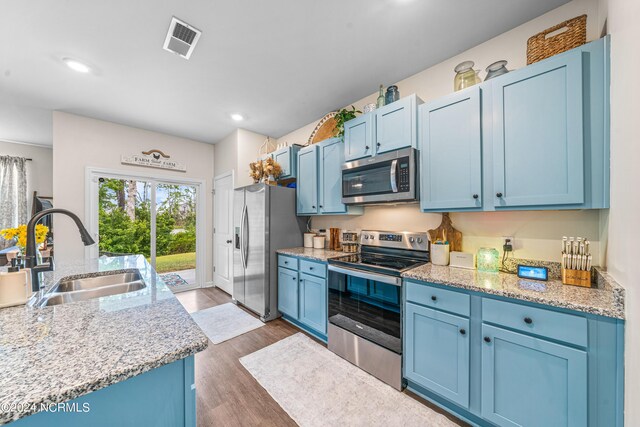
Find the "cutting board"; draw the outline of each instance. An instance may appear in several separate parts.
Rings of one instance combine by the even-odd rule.
[[[449,241],[450,249],[452,251],[462,251],[462,233],[453,227],[448,213],[442,213],[442,221],[439,227],[428,231],[430,242],[434,242],[438,240]]]

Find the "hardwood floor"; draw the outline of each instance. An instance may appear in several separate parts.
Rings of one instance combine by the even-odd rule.
[[[301,331],[281,319],[276,319],[257,329],[217,345],[210,344],[206,350],[196,355],[195,364],[197,399],[197,425],[201,427],[216,426],[293,426],[297,425],[239,362],[240,358]],[[205,288],[175,294],[189,313],[226,303],[231,301],[230,296],[217,288]],[[460,425],[467,425],[409,392],[404,393],[420,401],[436,411],[443,414]]]

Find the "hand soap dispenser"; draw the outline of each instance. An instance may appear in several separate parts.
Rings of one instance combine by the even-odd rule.
[[[7,272],[0,272],[0,308],[15,306],[25,304],[31,296],[32,292],[29,283],[27,271],[20,269],[16,262],[17,260],[13,258],[11,267],[9,267]]]

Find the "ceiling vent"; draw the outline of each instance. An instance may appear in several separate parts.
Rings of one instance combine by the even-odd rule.
[[[201,35],[201,31],[191,26],[185,22],[173,17],[165,40],[163,48],[168,51],[176,54],[186,59],[189,59]]]

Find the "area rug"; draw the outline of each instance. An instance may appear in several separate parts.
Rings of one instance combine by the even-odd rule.
[[[179,274],[173,273],[170,273],[166,274],[161,274],[160,276],[163,282],[170,288],[174,288],[185,285],[188,285],[188,282],[182,278]]]
[[[191,316],[207,336],[215,345],[263,326],[265,324],[232,303],[227,303],[192,313]]]
[[[451,420],[387,385],[331,352],[301,333],[297,333],[272,345],[241,358],[240,362],[285,411],[301,426],[425,426],[442,427],[457,426]]]

